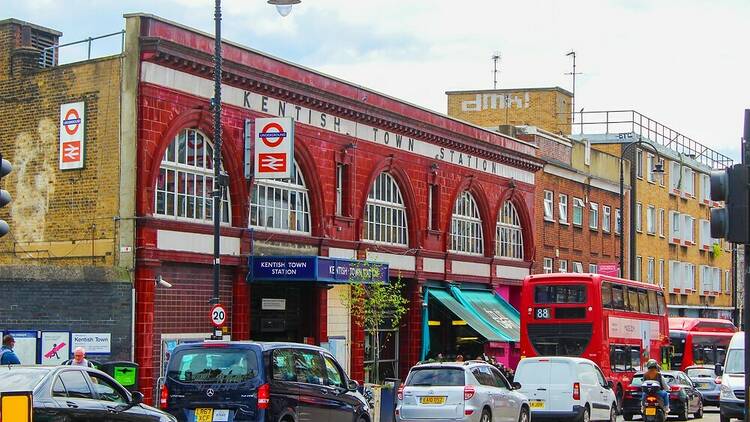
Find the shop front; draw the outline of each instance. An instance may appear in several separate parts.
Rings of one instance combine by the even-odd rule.
[[[497,293],[478,285],[464,284],[463,285],[434,283],[428,285],[425,291],[423,312],[422,359],[437,359],[439,353],[445,359],[454,359],[460,355],[465,360],[478,358],[483,355],[494,358],[498,362],[506,366],[515,367],[520,357],[518,346],[520,335],[520,317],[518,311],[514,308]]]

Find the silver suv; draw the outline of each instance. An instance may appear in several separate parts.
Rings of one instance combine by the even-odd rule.
[[[527,398],[517,391],[521,387],[517,382],[511,385],[497,369],[483,361],[470,361],[466,362],[434,363],[418,365],[412,368],[404,384],[398,391],[398,402],[396,411],[397,421],[402,422],[418,420],[425,421],[510,422],[529,422],[529,406]]]

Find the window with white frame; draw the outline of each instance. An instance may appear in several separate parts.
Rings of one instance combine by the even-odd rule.
[[[657,225],[658,232],[660,237],[665,237],[664,222],[665,224],[665,209],[661,208],[658,210]]]
[[[656,233],[656,209],[652,204],[647,207],[646,217],[647,233],[652,235]]]
[[[684,287],[689,290],[694,291],[696,290],[695,282],[696,274],[695,265],[687,262],[682,262],[682,272],[684,280]]]
[[[700,265],[699,269],[700,273],[700,279],[699,294],[703,295],[711,291],[710,282],[711,284],[712,271],[710,267],[706,265]]]
[[[568,196],[565,194],[559,194],[559,223],[568,223]]]
[[[155,191],[155,214],[159,216],[204,223],[210,223],[213,219],[213,200],[212,193],[214,186],[213,146],[205,135],[194,129],[183,129],[172,141],[163,155]],[[229,224],[231,217],[231,205],[229,197],[229,188],[225,187],[222,194],[220,220],[222,224]]]
[[[635,224],[637,233],[638,232],[642,232],[642,204],[637,202],[636,207]]]
[[[642,257],[640,256],[636,256],[635,267],[634,272],[632,279],[638,281],[642,281]]]
[[[664,173],[659,178],[659,183],[661,187],[665,187],[665,179],[667,175],[667,169],[665,165],[665,161],[662,157],[661,159],[660,157],[659,162]]]
[[[694,223],[695,219],[691,216],[687,214],[682,214],[683,221],[682,232],[683,236],[682,241],[683,239],[683,245],[695,245],[694,232]]]
[[[682,218],[679,212],[674,211],[670,211],[669,214],[670,226],[670,230],[669,243],[677,244],[681,243],[682,236],[681,234]]]
[[[643,151],[637,148],[635,160],[636,161],[635,166],[636,164],[636,176],[639,178],[643,178]]]
[[[664,271],[665,263],[664,259],[659,259],[658,278],[658,283],[660,287],[664,287]]]
[[[583,266],[581,262],[573,262],[573,273],[583,273]]]
[[[553,272],[553,258],[550,258],[547,257],[543,258],[543,272],[544,274],[548,274]]]
[[[544,190],[544,219],[547,221],[554,221],[553,209],[554,211],[554,194],[552,191]]]
[[[646,165],[647,181],[651,183],[655,183],[655,176],[653,171],[654,165],[654,157],[650,152],[647,156]]]
[[[710,204],[711,202],[710,178],[710,175],[700,173],[699,176],[701,183],[701,195],[700,197],[702,202],[706,204]]]
[[[725,270],[724,273],[724,289],[723,291],[727,294],[731,294],[732,290],[731,281],[731,273],[729,270]]]
[[[669,176],[670,182],[670,192],[674,190],[681,190],[681,181],[682,175],[681,166],[679,162],[673,161],[670,164],[670,172]]]
[[[364,239],[375,242],[396,245],[408,245],[408,226],[404,201],[399,187],[395,180],[390,174],[383,171],[375,180],[369,191],[364,217]]]
[[[599,208],[597,203],[590,202],[590,208],[589,225],[590,229],[595,230],[598,228],[599,212]]]
[[[692,169],[686,166],[683,166],[682,171],[682,188],[683,192],[688,195],[693,196],[695,195],[694,188],[694,173]]]
[[[309,195],[304,179],[299,167],[295,161],[291,179],[258,179],[254,184],[251,196],[250,217],[250,226],[260,229],[277,230],[305,233],[309,234],[311,230]]]
[[[655,259],[652,257],[648,257],[647,260],[647,282],[653,284],[655,280]]]
[[[607,233],[611,232],[610,231],[611,221],[611,210],[610,206],[604,205],[603,204],[602,223],[602,230]]]
[[[670,260],[669,263],[669,291],[675,293],[682,290],[683,284],[682,264],[680,261]]]
[[[480,255],[484,253],[484,247],[482,222],[477,204],[474,198],[470,192],[464,191],[458,197],[454,205],[451,223],[451,243],[450,250],[456,252]]]
[[[714,267],[713,270],[713,293],[718,294],[721,292],[721,287],[722,271],[719,267]]]
[[[336,215],[341,216],[343,212],[343,190],[344,168],[344,164],[338,163],[336,165],[336,198],[335,211]]]
[[[596,264],[589,264],[589,273],[596,274],[598,273],[598,265]]]
[[[573,197],[573,225],[581,226],[583,222],[583,214],[584,204],[582,199]]]
[[[568,269],[568,264],[567,260],[560,260],[559,263],[559,272],[562,273],[567,273]]]
[[[504,203],[496,225],[496,255],[502,257],[514,259],[523,259],[523,234],[519,215],[516,208],[509,200]]]
[[[615,211],[615,233],[619,235],[620,234],[622,233],[622,215],[621,211],[618,207]]]
[[[713,243],[713,240],[711,236],[710,229],[710,220],[700,219],[699,222],[700,241],[700,245],[701,249],[705,250],[709,250]]]

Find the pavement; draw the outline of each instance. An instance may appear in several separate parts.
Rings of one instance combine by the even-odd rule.
[[[719,422],[720,420],[719,413],[719,409],[716,407],[708,407],[704,409],[704,415],[702,419],[695,419],[691,417],[690,421],[715,422]],[[672,416],[667,420],[672,421],[677,421],[677,418],[674,416]],[[625,421],[621,416],[616,420],[621,421]],[[641,420],[640,417],[635,417],[634,420],[635,421]]]

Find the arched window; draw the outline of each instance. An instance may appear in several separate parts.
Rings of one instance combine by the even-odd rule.
[[[250,218],[250,226],[263,229],[297,232],[311,234],[309,197],[304,178],[295,160],[293,176],[291,179],[276,180],[270,179],[260,179],[255,182],[251,195]]]
[[[506,201],[503,205],[502,210],[498,217],[496,228],[496,255],[502,257],[514,259],[524,259],[523,244],[523,234],[519,216],[515,207],[510,201]]]
[[[213,188],[214,173],[213,160],[213,147],[205,135],[194,129],[183,129],[174,139],[168,147],[161,162],[160,171],[156,186],[155,203],[155,215],[209,223],[213,218],[213,199],[211,195]],[[221,204],[221,223],[229,224],[231,217],[231,206],[229,198],[229,189],[224,189]]]
[[[408,229],[406,217],[406,212],[402,195],[396,182],[390,174],[382,172],[375,180],[369,192],[364,215],[364,239],[376,242],[398,245],[408,245]]]
[[[457,199],[453,211],[451,225],[451,240],[450,251],[472,254],[483,254],[483,236],[482,223],[477,204],[473,196],[467,191],[463,191]]]

